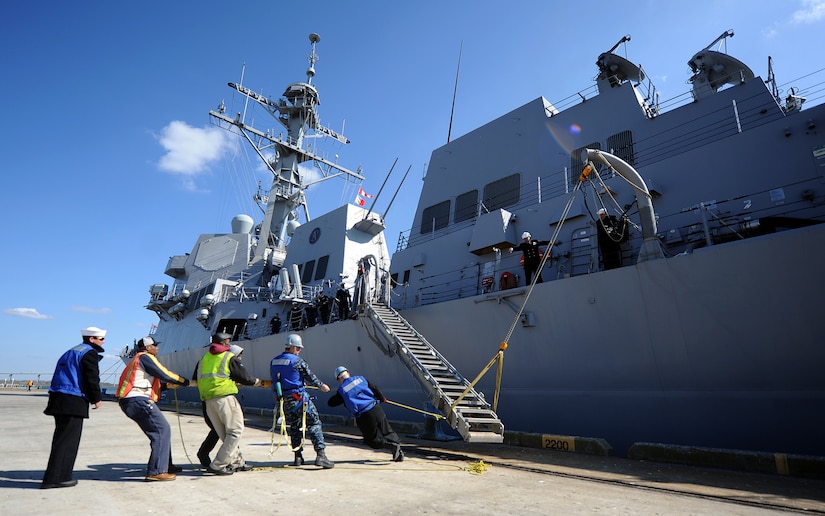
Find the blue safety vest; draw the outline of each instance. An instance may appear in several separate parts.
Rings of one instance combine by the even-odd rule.
[[[270,371],[273,387],[280,380],[281,390],[284,395],[296,392],[303,392],[305,389],[303,381],[299,372],[295,369],[294,363],[300,358],[296,355],[285,352],[272,359],[270,365]]]
[[[343,381],[337,390],[338,394],[343,398],[345,406],[352,415],[357,418],[373,408],[378,402],[375,398],[374,393],[369,389],[367,380],[361,376],[351,376]]]
[[[81,389],[80,382],[81,368],[80,364],[83,357],[87,352],[95,350],[90,344],[82,343],[70,349],[63,354],[58,361],[49,390],[49,392],[57,392],[80,397],[88,399]]]

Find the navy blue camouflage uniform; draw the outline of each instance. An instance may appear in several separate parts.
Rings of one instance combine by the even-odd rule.
[[[290,437],[293,451],[300,451],[303,446],[303,439],[301,427],[304,405],[306,405],[306,432],[310,439],[316,452],[324,450],[326,446],[322,430],[322,426],[318,412],[311,398],[306,391],[304,384],[311,385],[321,388],[324,384],[309,368],[307,362],[298,356],[285,352],[273,359],[271,366],[272,381],[274,385],[280,378],[284,405],[284,414]],[[300,385],[293,380],[300,379]]]

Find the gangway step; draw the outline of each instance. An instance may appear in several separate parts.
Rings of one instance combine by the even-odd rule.
[[[494,432],[485,432],[469,431],[464,440],[468,442],[478,443],[482,443],[499,444],[503,443],[503,434],[499,434]]]
[[[398,353],[399,357],[427,390],[432,401],[447,418],[451,426],[457,430],[467,442],[498,443],[503,442],[504,426],[482,394],[474,389],[469,388],[469,383],[444,357],[398,313],[386,305],[369,304],[369,308],[363,313],[366,317],[360,318],[371,339],[387,353]]]

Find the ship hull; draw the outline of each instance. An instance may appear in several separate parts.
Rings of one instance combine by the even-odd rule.
[[[641,442],[817,455],[825,454],[815,429],[825,426],[825,379],[820,370],[825,352],[817,326],[817,300],[825,285],[819,264],[825,252],[825,224],[696,250],[690,254],[537,285],[524,308],[533,315],[531,326],[517,325],[504,356],[502,386],[497,412],[507,430],[605,439],[620,456],[634,443]],[[495,354],[524,298],[526,287],[405,310],[400,313],[470,380],[479,373]],[[369,340],[358,321],[350,320],[304,329],[304,356],[320,378],[333,385],[332,370],[342,364],[370,378],[393,400],[425,409],[426,397],[398,358],[386,355]],[[283,334],[243,342],[245,363],[257,375],[267,379],[270,359],[282,351]],[[244,389],[242,398],[246,406],[274,408],[272,393],[261,389]],[[173,367],[190,367],[202,350],[180,351],[166,358]],[[489,401],[494,397],[495,366],[478,383]],[[388,407],[391,419],[421,421],[419,413]],[[325,413],[327,395],[319,394],[318,407]]]

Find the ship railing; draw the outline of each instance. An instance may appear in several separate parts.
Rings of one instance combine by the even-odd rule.
[[[696,249],[751,237],[770,232],[824,222],[822,204],[813,203],[801,193],[814,190],[816,177],[806,183],[780,186],[787,190],[800,192],[793,202],[790,195],[779,209],[772,204],[759,208],[752,206],[748,212],[741,212],[741,198],[765,198],[773,188],[710,203],[698,203],[670,213],[657,213],[659,224],[658,236],[667,257],[691,252]],[[492,253],[476,258],[477,262],[425,275],[417,272],[409,281],[394,284],[391,291],[393,307],[403,309],[507,290],[513,285],[500,281],[503,273],[513,276],[516,286],[524,286],[523,269],[520,263],[521,253],[502,253],[498,258]],[[590,222],[572,228],[561,240],[571,246],[554,249],[550,260],[542,271],[543,282],[562,280],[570,277],[597,272],[601,270],[595,223]],[[634,225],[631,212],[629,238],[621,247],[623,267],[635,264],[643,241],[640,232]],[[774,223],[790,225],[774,227],[767,226]]]

